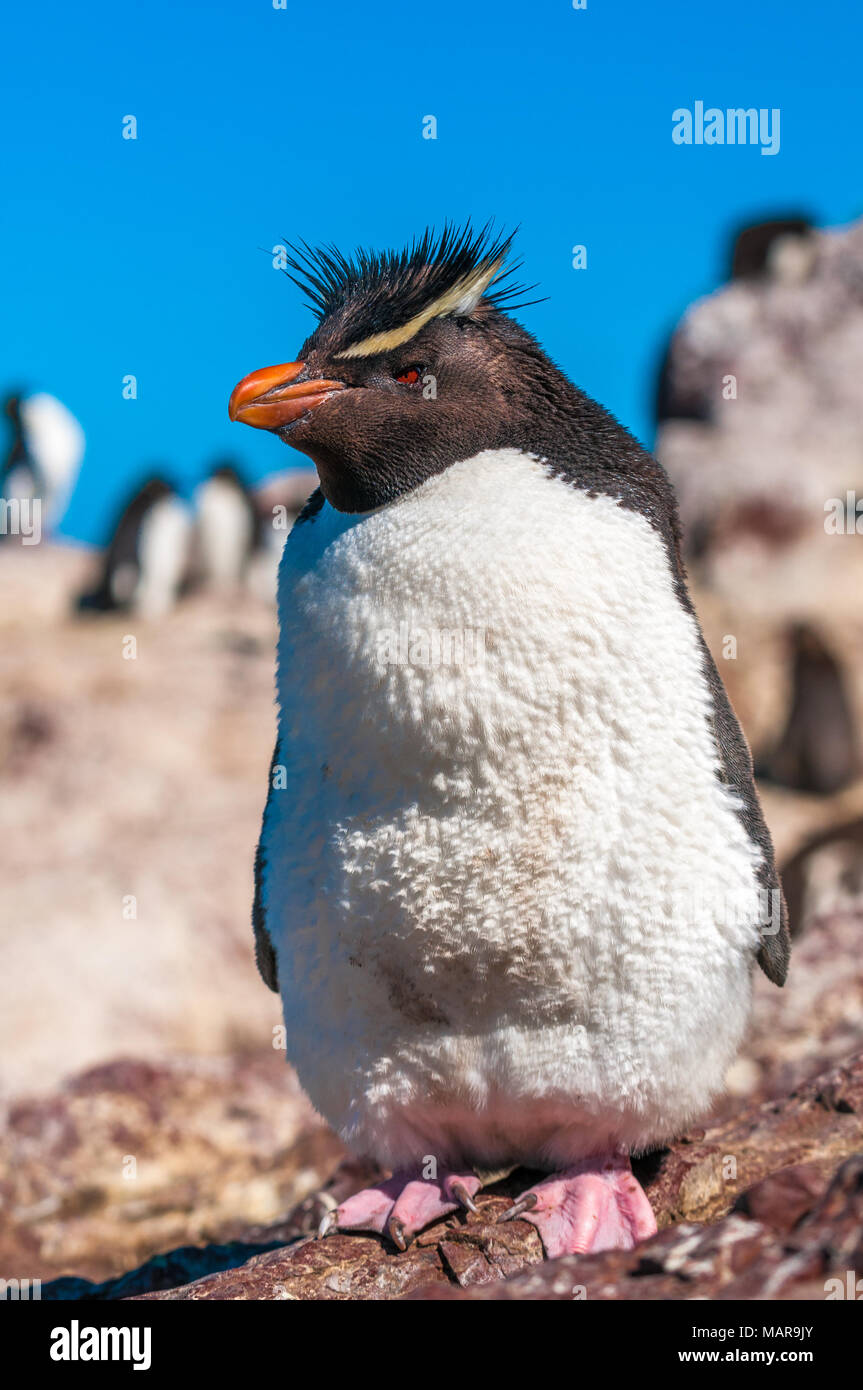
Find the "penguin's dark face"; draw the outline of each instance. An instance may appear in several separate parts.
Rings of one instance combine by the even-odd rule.
[[[507,423],[518,411],[517,391],[507,394],[506,381],[520,381],[503,336],[481,316],[437,319],[404,344],[386,352],[341,360],[315,335],[301,348],[300,361],[257,373],[239,385],[232,399],[232,417],[272,431],[315,462],[324,494],[336,509],[350,512],[370,510],[396,498],[457,461],[507,441]]]
[[[500,311],[501,301],[515,291],[484,292],[498,273],[508,242],[491,244],[484,232],[475,237],[468,231],[425,241],[398,255],[360,253],[356,264],[327,251],[305,256],[303,286],[321,308],[321,322],[300,350],[299,360],[253,373],[235,387],[228,410],[232,419],[272,431],[315,462],[325,497],[338,510],[358,513],[383,505],[453,464],[487,449],[513,443],[536,404],[533,391],[537,360],[566,387],[533,339]]]

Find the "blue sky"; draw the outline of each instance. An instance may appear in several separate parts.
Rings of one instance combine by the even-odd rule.
[[[526,275],[548,299],[520,316],[566,371],[649,444],[654,373],[665,337],[686,305],[724,279],[729,229],[741,221],[801,207],[828,226],[863,214],[859,140],[862,12],[843,0],[728,0],[722,5],[593,1],[577,12],[570,1],[383,4],[257,0],[70,5],[50,2],[8,10],[4,20],[2,268],[4,330],[0,336],[0,389],[15,384],[56,393],[80,418],[89,441],[85,465],[62,529],[68,536],[97,542],[133,482],[154,467],[167,470],[189,491],[217,457],[232,453],[253,480],[303,459],[268,435],[228,423],[227,399],[236,380],[254,368],[293,358],[313,322],[296,291],[262,251],[288,236],[355,246],[400,245],[428,223],[470,217],[521,228],[517,244]],[[671,140],[672,110],[697,102],[781,110],[781,148],[772,158],[751,147],[677,146]],[[123,400],[122,379],[131,373],[138,379],[138,400]],[[587,246],[587,270],[571,269],[571,247]],[[122,139],[122,118],[136,116],[138,140]],[[423,116],[436,116],[438,139],[422,139]]]

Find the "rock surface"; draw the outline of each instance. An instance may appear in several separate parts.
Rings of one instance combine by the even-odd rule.
[[[657,1216],[659,1234],[633,1251],[545,1262],[537,1231],[527,1222],[494,1223],[527,1178],[518,1172],[479,1195],[477,1214],[457,1215],[432,1225],[403,1253],[376,1236],[334,1234],[321,1242],[313,1237],[321,1214],[374,1176],[347,1162],[339,1165],[329,1183],[297,1205],[285,1221],[231,1228],[234,1243],[160,1256],[122,1278],[100,1286],[69,1278],[43,1288],[45,1298],[86,1298],[376,1300],[416,1297],[566,1298],[825,1297],[825,1280],[863,1270],[863,1051],[792,1092],[781,1102],[765,1101],[644,1159],[637,1167]]]
[[[863,1268],[863,1155],[846,1162],[818,1198],[811,1196],[812,1182],[806,1170],[789,1169],[760,1185],[763,1215],[754,1221],[744,1211],[732,1213],[713,1225],[701,1226],[687,1222],[670,1227],[634,1251],[566,1258],[541,1264],[503,1283],[463,1290],[434,1286],[415,1291],[409,1297],[428,1299],[483,1299],[524,1301],[721,1299],[726,1300],[819,1300],[848,1297]],[[792,1229],[786,1231],[787,1216],[784,1204],[789,1189],[795,1191],[797,1220]]]
[[[794,967],[783,990],[777,990],[761,975],[754,980],[754,1008],[750,1035],[744,1050],[728,1074],[729,1096],[717,1106],[716,1114],[729,1115],[744,1101],[759,1099],[781,1100],[795,1087],[801,1085],[861,1046],[863,1031],[863,901],[854,907],[813,918],[793,947]]]
[[[863,417],[863,220],[848,227],[806,231],[792,256],[769,256],[759,272],[738,278],[690,306],[674,333],[663,370],[656,452],[678,492],[691,585],[707,639],[760,768],[805,795],[789,796],[770,788],[764,797],[767,817],[782,860],[829,823],[863,814],[863,787],[857,755],[863,730]],[[839,686],[832,690],[810,661],[806,680],[796,681],[801,630],[838,661]],[[840,798],[811,795],[845,785]]]
[[[281,1019],[278,1000],[265,989],[255,971],[250,925],[254,855],[275,731],[273,688],[275,614],[271,603],[191,598],[158,624],[121,617],[75,619],[67,613],[86,551],[45,545],[0,549],[0,837],[6,866],[0,941],[0,1098],[38,1091],[49,1093],[68,1074],[122,1054],[159,1063],[190,1052],[216,1055],[267,1048]],[[135,659],[124,659],[125,638],[137,640]]]
[[[0,1274],[5,1277],[50,1277],[67,1273],[101,1280],[120,1274],[153,1254],[180,1245],[252,1239],[247,1232],[284,1214],[321,1186],[343,1154],[340,1144],[315,1116],[279,1052],[252,1058],[192,1059],[167,1066],[125,1059],[94,1068],[70,1079],[52,1095],[20,1099],[6,1107],[0,1141]]]
[[[849,227],[810,232],[805,260],[789,275],[778,264],[758,277],[736,280],[690,307],[674,334],[664,371],[664,409],[655,449],[677,489],[689,555],[703,565],[711,586],[778,617],[792,612],[797,618],[840,605],[848,615],[856,611],[863,555],[858,535],[829,533],[825,525],[827,499],[844,499],[849,488],[863,501],[863,399],[859,387],[863,358],[863,221]]]

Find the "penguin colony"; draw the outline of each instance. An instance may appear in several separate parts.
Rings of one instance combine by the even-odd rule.
[[[162,617],[189,590],[203,587],[224,597],[238,592],[246,585],[268,598],[274,590],[274,575],[285,530],[266,524],[269,517],[231,462],[217,462],[188,504],[172,483],[157,470],[136,487],[117,515],[96,581],[76,598],[76,608],[83,613],[129,611],[146,618]],[[11,434],[0,459],[0,542],[22,538],[24,544],[35,544],[51,533],[64,513],[83,460],[85,441],[79,422],[55,397],[42,393],[26,396],[16,390],[6,396],[3,409]],[[277,501],[272,511],[295,517],[309,491],[304,472],[271,481],[267,496]]]
[[[95,586],[79,596],[77,608],[84,613],[129,610],[149,620],[163,617],[190,588],[204,587],[226,596],[240,589],[254,554],[262,543],[261,526],[251,494],[233,466],[220,463],[196,490],[192,508],[185,503],[172,485],[161,475],[153,475],[135,491],[120,513]]]
[[[282,992],[289,1057],[313,1103],[352,1148],[393,1171],[390,1180],[348,1199],[323,1227],[385,1231],[402,1249],[423,1225],[460,1205],[470,1206],[486,1172],[517,1164],[548,1171],[507,1212],[536,1224],[548,1255],[631,1245],[656,1230],[649,1203],[631,1171],[629,1157],[669,1140],[708,1108],[745,1033],[756,961],[776,985],[784,983],[789,953],[786,915],[748,751],[703,638],[685,584],[675,500],[664,471],[607,412],[572,384],[510,314],[517,294],[505,266],[511,240],[449,227],[395,254],[295,248],[288,267],[319,317],[297,360],[251,373],[232,392],[230,418],[272,431],[313,460],[321,482],[285,544],[279,574],[278,729],[256,866],[254,921],[258,963],[267,985]],[[462,634],[448,658],[419,655],[404,634]]]

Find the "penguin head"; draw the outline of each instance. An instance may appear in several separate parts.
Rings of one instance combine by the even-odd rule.
[[[495,238],[488,227],[475,234],[469,226],[459,231],[447,226],[439,237],[430,232],[401,252],[359,252],[349,261],[333,248],[293,250],[288,261],[290,277],[305,291],[320,321],[295,360],[252,373],[238,384],[230,399],[229,418],[272,431],[314,461],[326,499],[344,512],[367,511],[391,501],[453,464],[487,449],[512,444],[528,430],[531,412],[548,407],[548,373],[559,375],[533,339],[503,311],[522,290],[506,284],[511,273],[503,269],[512,238]],[[545,377],[545,392],[537,391],[538,377]]]

